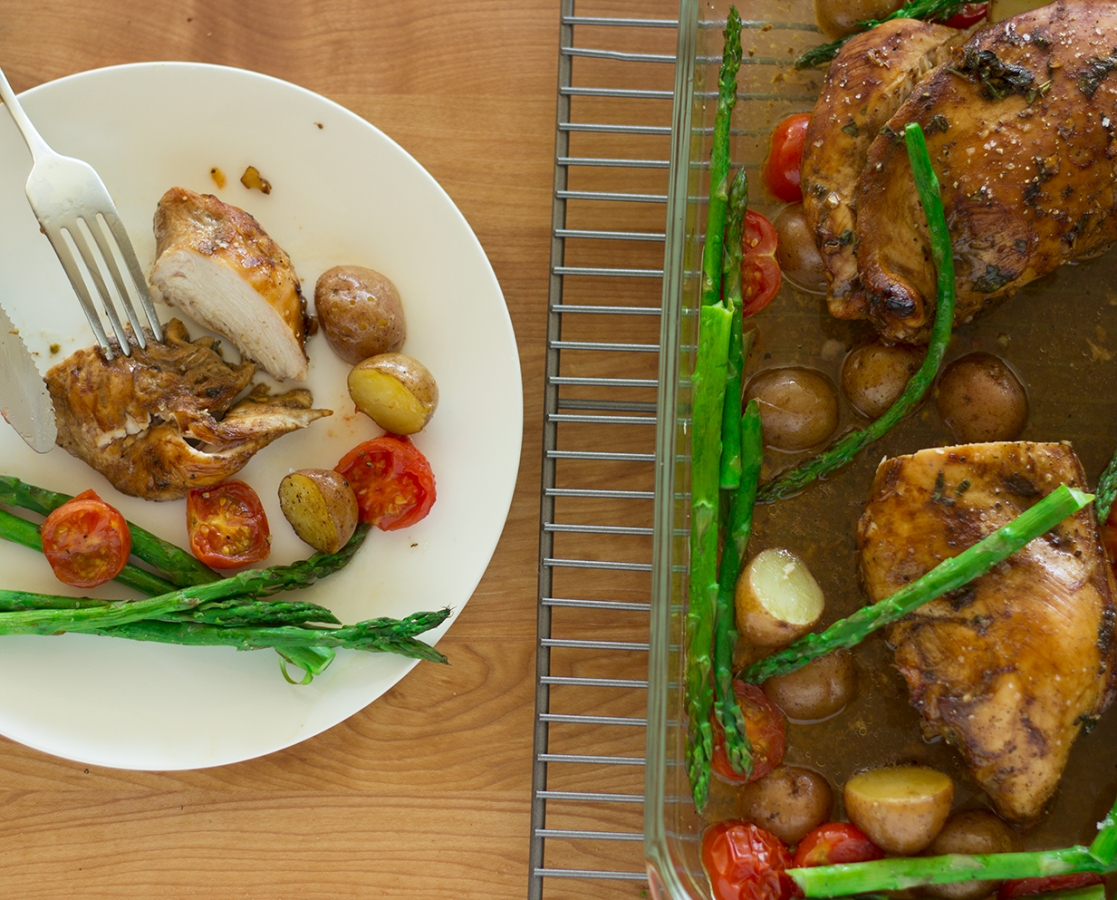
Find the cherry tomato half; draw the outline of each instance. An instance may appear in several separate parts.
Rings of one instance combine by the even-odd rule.
[[[1011,880],[1004,881],[997,894],[998,900],[1014,900],[1018,898],[1057,891],[1068,891],[1104,883],[1104,877],[1095,873],[1079,873]]]
[[[943,23],[950,27],[962,30],[969,28],[988,18],[989,8],[989,3],[974,3],[965,5]]]
[[[56,577],[65,584],[80,588],[92,588],[115,578],[126,564],[131,551],[131,535],[126,521],[121,513],[103,500],[91,489],[79,494],[50,513],[40,528],[44,553]]]
[[[702,862],[709,878],[715,900],[788,900],[802,895],[797,886],[785,871],[791,864],[790,855],[781,841],[769,831],[750,823],[729,820],[710,826],[703,835],[701,853]]]
[[[749,209],[746,213],[744,232],[742,238],[742,313],[746,318],[765,308],[779,291],[783,279],[777,258],[778,234],[771,222],[761,214]]]
[[[786,727],[783,714],[757,685],[735,680],[734,687],[745,721],[745,731],[752,749],[753,763],[753,774],[747,778],[733,770],[725,751],[723,730],[715,717],[711,721],[713,733],[713,753],[711,761],[711,770],[724,779],[734,783],[744,783],[762,778],[779,764],[784,754],[786,742]]]
[[[218,569],[236,568],[264,560],[270,553],[270,529],[259,495],[248,485],[242,481],[230,480],[211,487],[192,489],[187,498],[187,524],[191,549],[195,556],[205,564]]]
[[[788,203],[794,203],[803,200],[800,182],[801,175],[800,171],[807,127],[810,117],[810,113],[798,113],[787,117],[777,124],[771,135],[768,156],[763,167],[762,174],[769,191],[778,199]]]
[[[400,529],[415,524],[427,515],[436,500],[435,480],[429,462],[407,437],[387,433],[381,437],[366,441],[346,454],[335,469],[348,480],[356,493],[362,521],[370,523],[385,531]]]
[[[819,826],[808,833],[799,843],[793,857],[793,867],[811,867],[878,860],[885,856],[884,851],[876,845],[857,827],[848,822],[830,822]]]

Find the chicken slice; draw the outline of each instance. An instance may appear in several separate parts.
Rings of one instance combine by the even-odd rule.
[[[966,587],[928,603],[889,628],[888,639],[928,737],[941,736],[958,747],[972,775],[1004,818],[1023,823],[1035,821],[1056,789],[1076,735],[1111,704],[1117,684],[1112,674],[1117,660],[1114,626],[1117,610],[1113,575],[1101,545],[1091,506],[1057,526]],[[1004,442],[929,449],[882,462],[857,533],[863,582],[872,603],[885,598],[1003,525],[1060,484],[1083,487],[1083,470],[1069,443]]]
[[[940,182],[953,246],[957,284],[956,322],[967,322],[979,311],[1071,259],[1102,250],[1117,240],[1117,134],[1117,78],[1110,75],[1117,66],[1117,1],[1063,0],[995,24],[975,34],[948,62],[923,79],[873,143],[856,194],[859,275],[866,295],[866,314],[887,340],[926,342],[934,315],[935,277],[925,220],[915,191],[902,134],[908,122],[918,122],[926,133],[929,152]]]
[[[842,319],[864,317],[864,297],[860,290],[857,269],[855,191],[873,139],[910,94],[915,83],[949,55],[949,49],[960,33],[954,28],[903,18],[883,23],[870,31],[849,38],[830,65],[807,129],[801,171],[804,212],[826,267],[829,286],[827,301],[831,314]]]
[[[176,187],[163,194],[155,214],[156,259],[150,280],[156,298],[178,308],[208,328],[228,338],[243,353],[277,379],[305,379],[308,367],[305,351],[306,310],[298,278],[287,254],[270,238],[251,215],[216,198]]]
[[[220,357],[211,338],[191,342],[183,324],[174,318],[165,327],[165,343],[149,340],[147,349],[133,348],[131,356],[116,354],[110,363],[97,348],[81,349],[49,370],[45,378],[55,407],[59,445],[100,472],[122,493],[154,500],[171,500],[185,496],[191,488],[211,486],[234,475],[261,449],[284,434],[304,427],[332,411],[312,408],[310,391],[298,390],[270,398],[260,386],[242,400],[236,400],[251,383],[256,369],[249,361],[233,366]]]

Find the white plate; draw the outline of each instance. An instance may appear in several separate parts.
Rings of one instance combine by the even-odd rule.
[[[372,125],[332,102],[291,84],[242,70],[184,63],[153,63],[101,69],[46,84],[22,94],[27,112],[55,150],[91,162],[111,191],[144,266],[153,260],[152,216],[161,194],[176,185],[216,195],[249,211],[290,255],[310,301],[318,274],[333,265],[352,262],[385,272],[400,288],[409,328],[405,351],[425,362],[438,381],[441,401],[433,421],[414,441],[430,461],[437,480],[437,500],[428,518],[409,530],[372,534],[349,568],[299,595],[330,607],[344,622],[449,606],[460,613],[484,573],[506,520],[519,462],[522,426],[522,390],[515,338],[499,286],[477,239],[449,197],[412,157]],[[0,637],[0,734],[52,754],[96,765],[155,770],[199,768],[249,759],[292,745],[337,724],[378,698],[412,668],[415,662],[391,655],[341,651],[331,667],[309,686],[291,686],[282,678],[274,652],[168,646],[78,635]],[[6,112],[0,114],[0,297],[43,369],[94,339],[48,242],[41,236],[23,193],[31,158]],[[269,564],[292,561],[311,552],[292,533],[278,507],[276,488],[287,471],[306,466],[331,467],[354,445],[381,432],[370,420],[355,414],[345,389],[346,368],[319,334],[308,343],[314,404],[336,413],[262,451],[238,476],[255,486],[265,503],[275,540]],[[186,543],[184,501],[154,503],[121,496],[98,474],[58,448],[40,457],[0,422],[0,471],[70,494],[92,486],[132,520],[179,544]],[[0,546],[0,587],[66,593],[38,553],[5,543]],[[243,188],[238,177],[251,164],[274,186],[270,196]],[[227,187],[219,190],[209,175],[214,166],[228,177]],[[94,593],[122,597],[125,589],[107,584]],[[450,623],[426,637],[433,642]]]

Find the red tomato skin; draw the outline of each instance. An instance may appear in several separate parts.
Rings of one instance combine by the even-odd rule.
[[[798,113],[787,117],[777,124],[771,135],[768,156],[763,167],[763,178],[770,192],[778,199],[789,204],[802,201],[801,180],[801,165],[807,127],[810,117],[810,113]]]
[[[1067,891],[1104,883],[1104,877],[1096,873],[1079,873],[1071,874],[1009,880],[1002,883],[997,895],[998,900],[1014,900],[1018,898],[1057,891]]]
[[[714,900],[788,900],[802,895],[795,883],[785,871],[791,864],[790,854],[780,840],[770,832],[754,824],[737,821],[724,821],[707,828],[702,839],[701,858],[710,881]]]
[[[767,306],[779,291],[782,281],[782,275],[777,258],[778,236],[775,228],[769,220],[761,214],[750,209],[746,213],[742,239],[742,315],[746,318],[757,313]]]
[[[122,514],[103,500],[92,490],[86,490],[51,512],[40,527],[44,553],[56,577],[64,583],[76,588],[92,588],[116,578],[127,562],[131,551],[130,530]]]
[[[884,858],[886,853],[853,824],[845,822],[830,822],[816,827],[803,838],[795,849],[792,867],[809,867],[871,861]]]
[[[357,496],[361,520],[386,531],[408,528],[427,516],[436,499],[435,480],[429,462],[408,437],[388,433],[360,444],[342,458],[335,469],[349,481]],[[393,492],[390,500],[384,496],[389,489]]]
[[[198,559],[215,569],[232,569],[262,561],[270,555],[271,542],[270,527],[260,498],[252,487],[240,480],[229,480],[210,487],[192,489],[187,498],[187,525],[191,550]]]
[[[961,30],[969,28],[988,18],[989,8],[989,3],[966,4],[966,5],[943,23],[947,26]]]
[[[782,760],[786,745],[786,724],[783,714],[758,686],[735,679],[734,686],[745,720],[745,730],[753,750],[753,770],[751,776],[747,778],[733,770],[725,751],[724,742],[724,731],[715,717],[711,718],[713,737],[712,771],[720,777],[732,783],[742,784],[758,780],[771,772]]]

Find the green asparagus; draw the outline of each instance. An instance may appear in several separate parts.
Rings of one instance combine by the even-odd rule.
[[[879,19],[864,20],[856,24],[854,34],[861,33],[888,21],[900,18],[910,18],[936,22],[944,22],[968,4],[963,0],[910,0],[897,10]],[[852,34],[829,43],[817,46],[803,53],[795,62],[795,69],[805,69],[826,65],[836,56],[841,47]]]
[[[1040,535],[1045,533],[1068,516],[1086,507],[1095,497],[1061,484],[1035,505],[955,557],[947,559],[920,578],[878,603],[864,607],[847,618],[838,621],[822,632],[809,634],[793,642],[781,651],[758,661],[746,669],[741,677],[746,681],[759,684],[772,677],[795,671],[814,659],[835,650],[855,646],[871,633],[894,622],[926,603],[975,579]]]
[[[1117,498],[1117,454],[1116,452],[1099,477],[1095,491],[1097,498],[1095,507],[1098,524],[1104,524],[1107,519],[1115,498]]]
[[[1090,847],[1091,854],[1108,863],[1117,866],[1117,800],[1103,821],[1099,825],[1098,833]]]
[[[880,438],[917,406],[933,383],[950,341],[954,315],[955,291],[952,245],[946,223],[938,182],[931,165],[923,133],[918,123],[908,123],[904,135],[916,185],[930,229],[932,253],[937,271],[937,297],[935,317],[928,347],[922,364],[909,380],[902,394],[884,414],[864,428],[850,432],[821,453],[783,473],[759,488],[758,502],[771,502],[793,495],[818,478],[825,476],[848,464],[862,449]]]
[[[129,521],[128,525],[131,533],[133,555],[155,568],[164,579],[177,587],[220,581],[222,576],[207,567],[186,551]],[[12,476],[0,475],[0,504],[27,509],[45,516],[72,498],[68,495],[27,484]]]
[[[742,470],[738,489],[730,501],[728,540],[724,549],[719,572],[719,586],[714,625],[713,664],[715,691],[715,712],[725,735],[724,744],[727,758],[734,771],[746,776],[752,775],[751,749],[738,699],[733,687],[733,654],[738,635],[735,623],[735,588],[743,563],[751,533],[753,511],[763,452],[759,402],[753,398],[740,418]]]
[[[750,330],[746,336],[743,332],[743,313],[741,269],[743,232],[748,199],[748,180],[746,170],[742,167],[734,178],[729,191],[726,232],[723,255],[723,293],[725,306],[730,310],[732,317],[727,363],[727,370],[722,431],[722,447],[720,463],[720,485],[723,490],[735,490],[740,483],[742,470],[741,417],[742,382],[744,367],[755,333]]]
[[[689,602],[686,621],[688,649],[686,687],[688,726],[686,757],[695,802],[699,809],[704,807],[708,789],[712,741],[710,718],[713,705],[713,689],[710,676],[714,610],[716,603],[721,436],[732,314],[721,301],[722,262],[729,184],[730,117],[736,101],[736,77],[741,58],[741,21],[736,9],[731,7],[726,27],[723,57],[719,72],[719,92],[711,154],[710,175],[711,190],[705,238],[697,356],[692,380],[694,432],[692,437]]]

